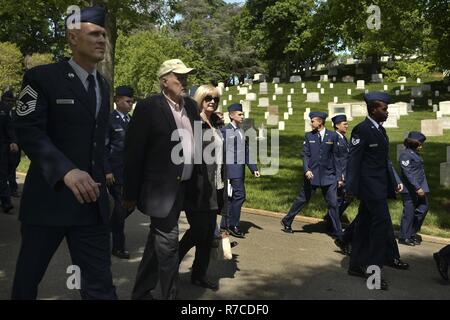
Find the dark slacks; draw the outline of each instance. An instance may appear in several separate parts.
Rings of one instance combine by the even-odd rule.
[[[352,239],[352,253],[350,259],[350,267],[353,268],[364,266],[376,265],[381,268],[384,264],[390,262],[395,258],[399,258],[398,246],[395,240],[394,232],[388,207],[387,200],[383,199],[377,200],[361,200],[358,211],[358,214],[355,220]]]
[[[414,193],[402,193],[403,205],[403,213],[401,221],[400,232],[399,238],[404,239],[409,239],[419,231],[422,225],[429,208],[427,197],[420,197]]]
[[[150,230],[141,262],[139,266],[132,294],[132,299],[136,300],[157,299],[169,300],[175,299],[177,290],[179,259],[179,245],[178,241],[179,233],[178,222],[183,203],[184,197],[185,183],[180,185],[173,207],[167,217],[163,218],[150,217]],[[159,282],[160,292],[156,292],[156,288]]]
[[[224,216],[221,220],[221,227],[225,228],[228,227],[239,226],[240,222],[241,209],[246,197],[245,187],[244,183],[244,179],[240,178],[241,179],[230,179],[230,183],[232,188],[232,196],[229,205],[228,217]]]
[[[328,211],[327,213],[330,219],[332,230],[333,235],[339,238],[342,237],[342,228],[340,220],[338,211],[337,190],[337,184],[334,184],[326,186],[313,186],[310,182],[305,180],[303,187],[298,195],[294,201],[289,211],[286,216],[282,219],[284,224],[290,226],[292,223],[295,217],[301,210],[310,200],[314,191],[318,188],[320,188],[328,206]]]
[[[21,160],[21,151],[19,148],[19,151],[15,153],[13,152],[9,152],[8,161],[8,182],[11,193],[18,190],[18,185],[16,179],[16,170]]]
[[[439,253],[445,260],[449,265],[450,263],[450,245],[448,245],[444,247],[439,251]]]
[[[181,262],[184,257],[191,248],[195,246],[196,248],[191,277],[195,279],[200,279],[206,276],[207,271],[210,259],[211,246],[213,241],[217,215],[217,210],[211,210],[207,211],[186,211],[186,216],[190,226],[183,236],[179,244],[179,261]]]
[[[9,144],[4,144],[0,144],[0,199],[2,207],[7,207],[11,205],[11,192],[8,183],[8,174]]]
[[[348,207],[351,203],[351,201],[346,200],[345,197],[346,191],[345,193],[345,188],[338,188],[338,194],[337,192],[338,198],[338,209],[339,217],[342,217],[343,214]]]
[[[125,233],[124,235],[125,220],[130,214],[131,212],[124,208],[122,202],[122,185],[113,184],[115,185],[108,187],[110,193],[114,200],[114,206],[111,217],[110,222],[111,231],[112,235],[112,250],[125,250]]]
[[[23,223],[21,227],[22,241],[17,262],[12,292],[12,299],[33,300],[37,298],[38,288],[50,261],[63,239],[66,239],[73,264],[80,268],[81,276],[81,287],[80,292],[82,299],[102,300],[117,299],[112,280],[111,267],[109,227],[105,225],[62,227],[36,226]]]

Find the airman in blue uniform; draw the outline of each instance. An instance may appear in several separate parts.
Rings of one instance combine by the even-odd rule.
[[[106,138],[105,163],[104,167],[106,176],[106,182],[108,186],[108,190],[114,200],[114,206],[111,218],[112,246],[112,254],[118,258],[129,259],[130,256],[125,247],[125,236],[124,232],[125,220],[131,212],[124,208],[122,204],[123,173],[124,163],[123,154],[124,150],[125,138],[126,133],[130,119],[129,113],[133,105],[133,96],[134,92],[132,88],[128,86],[120,86],[116,88],[115,99],[117,108],[111,112],[109,126]]]
[[[399,243],[411,246],[420,244],[421,238],[418,234],[429,208],[427,197],[427,193],[430,191],[424,169],[423,160],[419,153],[422,148],[426,138],[422,133],[413,131],[409,133],[404,142],[406,149],[401,152],[399,159],[401,170],[401,178],[405,187],[402,192],[403,203],[404,207],[401,222],[399,239]]]
[[[25,73],[14,120],[19,143],[31,161],[24,185],[19,214],[22,239],[20,251],[17,262],[12,292],[12,299],[36,299],[39,284],[53,255],[65,237],[75,271],[80,281],[80,291],[82,299],[117,299],[112,280],[109,221],[109,207],[104,170],[104,151],[110,104],[108,83],[96,69],[97,63],[103,60],[106,47],[105,11],[102,7],[82,8],[79,25],[68,22],[68,26],[76,28],[68,30],[68,37],[73,57],[68,61],[35,67]]]
[[[389,96],[382,92],[366,93],[364,97],[367,104],[368,116],[365,120],[357,125],[352,131],[350,146],[350,153],[348,158],[346,184],[347,198],[358,197],[360,203],[353,233],[352,250],[348,274],[363,277],[368,277],[367,266],[377,266],[381,269],[386,264],[398,269],[406,269],[410,266],[399,259],[398,247],[395,238],[387,201],[388,198],[395,198],[395,194],[403,189],[400,179],[396,173],[389,158],[389,139],[381,123],[387,120]],[[380,289],[387,290],[389,285],[382,277]]]
[[[282,230],[287,233],[294,233],[291,226],[295,217],[305,205],[309,202],[313,192],[318,188],[320,188],[328,206],[328,214],[330,218],[332,226],[332,235],[337,238],[342,237],[342,228],[338,212],[337,189],[338,181],[342,175],[338,161],[338,135],[333,131],[325,129],[325,121],[327,114],[323,112],[311,112],[309,116],[311,120],[312,131],[305,134],[303,153],[303,161],[304,179],[303,188],[295,200],[286,216],[281,221],[283,228]]]

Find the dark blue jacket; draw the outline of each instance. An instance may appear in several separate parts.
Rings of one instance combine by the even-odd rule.
[[[393,168],[392,163],[389,158],[389,142],[388,137],[378,130],[367,117],[363,122],[359,123],[352,131],[350,143],[350,152],[347,164],[347,171],[346,188],[347,192],[363,200],[378,200],[390,198],[395,198],[395,190],[397,185],[400,181],[398,176]]]
[[[245,139],[244,131],[240,129],[235,130],[231,123],[221,129],[222,136],[224,137],[224,156],[223,160],[226,164],[227,176],[228,179],[240,179],[245,177],[245,166],[246,164],[252,173],[258,170],[255,159],[253,159],[250,155],[248,144]],[[242,133],[242,138],[238,131]]]
[[[312,185],[319,186],[327,186],[336,183],[341,174],[341,171],[338,164],[338,148],[337,144],[338,138],[336,132],[325,129],[324,137],[322,142],[318,132],[311,131],[305,134],[303,152],[302,151],[304,173],[311,170],[314,176],[311,182]]]
[[[48,226],[64,226],[91,225],[101,223],[108,224],[109,208],[104,171],[104,150],[109,111],[109,87],[105,79],[98,73],[97,77],[101,88],[101,104],[97,117],[89,106],[86,89],[68,62],[63,62],[35,67],[25,73],[21,92],[14,117],[14,123],[19,143],[31,161],[24,185],[19,217],[23,223]],[[64,184],[63,179],[67,172],[76,168],[88,172],[94,180],[100,184],[100,198],[94,203],[79,203],[69,188]]]
[[[124,152],[125,138],[128,125],[123,119],[121,115],[115,110],[111,112],[110,116],[109,129],[108,127],[105,143],[105,174],[113,173],[116,184],[122,185],[123,183]]]
[[[422,157],[414,151],[408,148],[401,152],[399,159],[401,170],[401,179],[405,187],[402,193],[411,193],[415,194],[418,189],[422,188],[424,192],[430,192],[426,177]]]
[[[338,180],[346,180],[346,171],[347,163],[349,155],[349,147],[348,142],[345,136],[341,137],[338,133],[337,136],[338,136],[337,147],[337,153],[339,170],[341,171],[341,177],[343,178],[338,178]]]

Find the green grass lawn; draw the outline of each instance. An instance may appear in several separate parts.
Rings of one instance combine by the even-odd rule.
[[[295,113],[286,122],[286,129],[280,133],[280,160],[278,174],[271,176],[263,176],[258,179],[251,176],[248,170],[246,181],[247,200],[244,206],[286,213],[302,186],[303,178],[302,162],[300,155],[304,134],[304,123],[303,114],[306,108],[328,112],[328,102],[332,102],[335,95],[339,98],[339,103],[355,101],[363,101],[363,90],[356,90],[356,83],[334,83],[334,89],[329,89],[329,83],[322,83],[326,93],[320,96],[321,103],[305,103],[306,95],[302,94],[301,83],[291,84],[282,83],[284,94],[277,97],[277,101],[271,101],[274,93],[274,85],[270,83],[268,95],[259,95],[259,85],[253,85],[251,92],[258,93],[258,98],[267,96],[270,100],[270,105],[278,105],[281,121],[284,112],[287,112],[287,96],[290,92],[290,88],[295,88],[295,92],[292,96],[292,105]],[[446,146],[450,145],[450,130],[446,130],[442,137],[428,137],[422,155],[424,159],[427,176],[431,191],[429,195],[430,210],[422,228],[423,233],[440,236],[450,237],[450,189],[439,186],[439,164],[446,161]],[[423,82],[432,84],[432,92],[424,92],[424,98],[415,98],[414,112],[400,118],[397,129],[386,129],[390,138],[391,152],[391,157],[399,173],[399,168],[396,158],[396,145],[403,143],[404,132],[415,130],[420,131],[420,119],[434,119],[435,115],[428,105],[428,99],[433,99],[433,104],[438,104],[439,101],[450,100],[450,95],[447,91],[447,86],[432,79],[423,79]],[[301,213],[302,215],[322,218],[326,211],[326,205],[320,192],[316,192],[309,204]],[[401,96],[395,96],[395,90],[400,89],[400,84],[388,83],[393,102],[401,101],[410,102],[410,87],[418,84],[410,82],[405,84],[405,91],[401,91]],[[389,205],[394,225],[398,228],[403,208],[400,195],[397,200],[390,201]],[[262,123],[267,127],[264,118],[264,113],[267,108],[257,107],[258,102],[252,102],[250,117],[254,119],[256,128]],[[239,102],[245,96],[239,96],[236,87],[232,87],[229,92],[224,92],[221,100],[227,100],[228,105],[234,102]],[[345,211],[348,218],[353,219],[357,211],[357,200]],[[317,82],[305,82],[308,92],[320,92],[316,87]],[[24,158],[17,170],[26,173],[29,163],[28,159]],[[383,84],[366,84],[366,89],[374,91],[383,89]],[[355,118],[350,124],[350,130],[364,118]],[[440,90],[440,98],[434,97],[434,90]],[[326,124],[327,128],[332,130],[332,123],[329,119]],[[347,88],[352,88],[352,96],[347,96]],[[228,94],[233,94],[233,101],[228,100]],[[350,137],[350,131],[347,136]]]

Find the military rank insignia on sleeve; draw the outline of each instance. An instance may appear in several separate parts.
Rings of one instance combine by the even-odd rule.
[[[35,111],[36,106],[37,102],[38,94],[30,85],[26,85],[22,90],[19,96],[19,99],[16,110],[16,114],[19,116],[24,116],[29,114]]]
[[[360,143],[360,139],[356,139],[352,137],[351,141],[353,145],[358,145]]]
[[[401,161],[403,166],[407,167],[409,164],[409,160],[405,160],[407,161]]]

